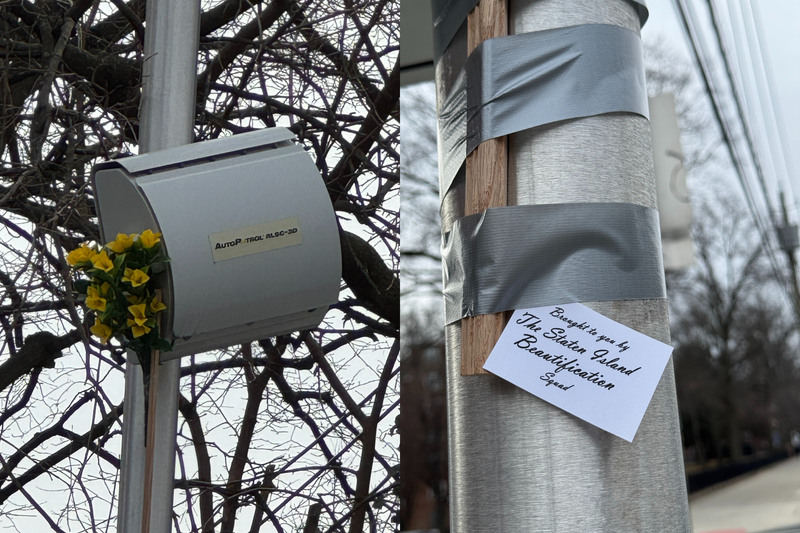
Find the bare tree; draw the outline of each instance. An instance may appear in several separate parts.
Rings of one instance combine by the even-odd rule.
[[[671,92],[675,94],[690,189],[692,193],[696,266],[685,272],[668,273],[667,282],[669,293],[678,398],[685,443],[701,464],[708,458],[741,458],[744,448],[743,435],[769,443],[775,428],[786,437],[795,423],[792,413],[799,405],[784,392],[796,378],[798,369],[796,354],[797,330],[788,313],[785,284],[776,280],[776,269],[784,268],[778,257],[771,263],[764,238],[756,229],[746,208],[731,162],[721,144],[721,133],[714,127],[708,101],[685,62],[660,43],[646,47],[647,76],[649,93]]]
[[[785,390],[798,387],[797,331],[780,284],[775,281],[761,238],[740,205],[730,198],[719,198],[716,205],[701,204],[694,234],[698,265],[684,274],[673,274],[668,278],[673,315],[673,340],[680,409],[683,417],[686,441],[695,449],[699,463],[711,457],[739,459],[751,443],[744,443],[742,436],[746,434],[767,443],[771,442],[774,428],[788,438],[788,432],[797,422],[794,412],[800,405]],[[787,400],[794,406],[788,410]]]
[[[198,63],[195,140],[204,140],[271,126],[287,126],[311,154],[324,179],[342,229],[343,286],[340,298],[319,328],[185,359],[182,369],[174,523],[175,531],[387,531],[397,511],[397,437],[393,425],[398,404],[399,306],[399,79],[398,54],[399,2],[386,0],[220,0],[203,2]],[[87,334],[88,313],[74,295],[64,253],[84,241],[100,240],[88,171],[94,162],[136,153],[143,42],[147,20],[144,0],[94,0],[54,1],[0,0],[0,261],[0,521],[19,531],[50,528],[55,531],[114,531],[123,415],[122,386],[125,352],[118,347],[101,345]]]
[[[721,415],[716,425],[719,437],[726,438],[732,453],[737,459],[740,451],[737,374],[746,356],[742,341],[754,294],[770,280],[765,273],[765,259],[760,239],[744,213],[730,200],[724,205],[701,205],[702,214],[693,231],[696,247],[697,267],[683,276],[674,276],[670,283],[672,307],[675,312],[673,343],[677,346],[676,363],[677,368],[685,347],[693,360],[687,361],[688,366],[697,366],[700,360],[710,363],[713,369],[704,391],[713,391],[715,405],[705,405]],[[691,374],[685,377],[692,380]],[[725,436],[719,435],[724,430]]]

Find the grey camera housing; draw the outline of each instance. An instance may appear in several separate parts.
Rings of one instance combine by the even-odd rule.
[[[140,233],[148,228],[163,234],[162,243],[171,260],[159,278],[167,307],[162,319],[162,335],[173,343],[173,351],[161,354],[165,360],[318,326],[330,306],[338,300],[341,274],[341,257],[338,226],[328,193],[317,168],[302,148],[291,141],[293,134],[284,128],[273,128],[100,163],[91,170],[103,243],[114,239],[118,233]]]

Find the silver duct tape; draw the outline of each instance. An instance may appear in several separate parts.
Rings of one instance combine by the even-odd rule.
[[[466,141],[466,72],[468,27],[466,20],[454,37],[452,43],[435,70],[439,164],[439,182],[440,202],[445,202],[444,197],[453,185],[456,175],[465,175]]]
[[[433,20],[433,33],[434,59],[437,63],[471,10],[478,4],[480,0],[431,0]],[[634,5],[639,17],[641,26],[644,25],[649,15],[645,0],[630,0]]]
[[[467,108],[467,81],[466,68],[459,73],[454,83],[450,94],[442,103],[438,111],[438,145],[440,168],[439,167],[440,185],[440,200],[449,189],[455,177],[464,164],[466,157],[467,122],[466,118]]]
[[[641,38],[637,32],[615,25],[589,24],[521,34],[487,40],[480,44],[468,58],[466,66],[467,96],[467,131],[466,154],[470,153],[483,141],[553,122],[614,112],[629,112],[649,117]]]
[[[440,198],[446,194],[468,154],[483,141],[493,138],[560,121],[615,112],[627,112],[649,117],[641,41],[637,32],[620,26],[601,24],[586,24],[492,39],[484,42],[473,51],[439,108]]]
[[[443,236],[442,251],[446,324],[451,324],[465,317],[563,303],[595,301],[654,299],[666,298],[663,269],[659,244],[660,232],[657,210],[645,206],[622,203],[579,203],[512,206],[495,208],[457,220],[451,231]]]

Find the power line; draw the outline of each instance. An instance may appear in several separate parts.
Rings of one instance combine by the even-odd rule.
[[[685,0],[672,0],[681,19],[682,25],[693,53],[693,57],[700,73],[705,89],[711,100],[713,113],[722,135],[724,143],[734,166],[745,196],[746,202],[755,222],[760,225],[760,218],[757,211],[751,190],[747,182],[743,166],[736,147],[732,140],[726,119],[721,112],[721,105],[713,79],[710,75],[710,68],[707,63],[705,54],[701,51],[703,44],[692,19],[687,13],[691,7],[683,4]]]
[[[768,92],[772,106],[772,115],[774,116],[780,142],[784,165],[789,183],[789,190],[793,193],[793,187],[791,187],[791,180],[797,176],[793,161],[792,152],[788,145],[788,138],[779,97],[775,88],[774,76],[769,55],[767,42],[763,37],[763,25],[760,13],[760,9],[757,3],[753,3],[748,0],[748,4],[752,15],[756,32],[755,39],[761,58],[767,84]]]
[[[727,0],[728,8],[728,19],[735,48],[735,54],[739,69],[739,75],[736,81],[740,81],[743,93],[746,113],[741,119],[747,122],[757,156],[762,152],[765,142],[758,143],[762,140],[761,127],[769,139],[774,132],[767,120],[770,114],[767,108],[767,102],[762,93],[762,82],[763,78],[759,76],[751,35],[751,29],[744,18],[743,4],[739,2],[739,11],[742,15],[740,22],[735,9],[735,0]],[[777,187],[779,195],[784,192],[778,175],[777,158],[773,144],[767,139],[766,143],[771,156],[764,157],[762,169],[762,183],[766,182],[766,178],[771,174]],[[769,191],[764,191],[765,196],[769,196]]]
[[[719,49],[721,53],[736,106],[736,108],[749,149],[752,162],[755,168],[756,174],[764,195],[764,199],[773,228],[777,226],[776,214],[771,205],[760,157],[750,126],[750,122],[744,108],[743,100],[739,90],[729,52],[724,40],[720,27],[720,18],[713,0],[706,0],[711,14],[712,25]]]
[[[711,100],[713,113],[721,133],[730,158],[734,165],[736,173],[743,190],[748,208],[755,223],[760,228],[763,223],[758,212],[753,193],[747,180],[743,162],[737,146],[734,142],[730,126],[725,115],[718,91],[708,63],[704,44],[694,23],[695,15],[690,4],[685,4],[686,0],[673,0],[680,18],[689,43],[706,91]]]
[[[697,18],[691,3],[686,0],[673,0],[702,79],[705,89],[711,100],[713,112],[743,191],[747,204],[763,243],[776,279],[783,284],[791,303],[800,317],[800,304],[791,296],[789,283],[778,263],[769,235],[777,226],[775,214],[770,205],[768,193],[755,146],[749,133],[748,127],[733,77],[730,62],[728,61],[711,0],[706,0],[711,10],[713,26],[717,37],[717,42],[724,58],[729,82],[737,104],[738,116],[747,137],[752,160],[757,171],[769,217],[769,222],[763,220],[756,204],[753,192],[748,182],[744,161],[733,136],[733,129],[726,114],[714,76],[708,60],[709,54],[701,37],[695,22]]]

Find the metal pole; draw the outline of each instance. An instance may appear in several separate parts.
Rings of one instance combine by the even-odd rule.
[[[790,268],[790,276],[793,290],[792,297],[796,323],[800,324],[800,285],[798,285],[797,270],[797,263],[795,257],[794,239],[790,240],[784,237],[785,241],[780,243],[783,247],[788,259]],[[781,190],[780,197],[783,217],[784,227],[788,229],[792,227],[789,222],[788,213],[784,194]],[[794,227],[794,232],[796,236],[796,227]]]
[[[580,420],[494,376],[460,376],[459,358],[461,338],[460,323],[447,326],[451,526],[453,533],[505,532],[509,533],[587,531],[687,532],[691,530],[683,465],[673,367],[669,363],[632,444]],[[648,120],[637,115],[616,113],[551,124],[509,136],[509,204],[529,204],[591,202],[626,202],[656,208],[656,199]],[[625,0],[509,0],[509,33],[514,34],[589,23],[616,24],[639,31],[639,20],[633,5]],[[582,302],[602,314],[664,342],[670,342],[667,300]],[[466,58],[466,40],[459,34],[465,45],[452,46],[443,56],[436,71],[437,101],[442,102]],[[464,177],[460,177],[445,197],[442,209],[442,226],[445,233],[464,212]]]
[[[197,53],[199,40],[200,0],[183,1],[148,0],[143,73],[143,87],[140,118],[140,154],[191,143],[195,114]],[[168,533],[171,529],[180,368],[180,359],[161,364],[157,393],[159,400],[155,421],[155,458],[149,531],[153,533]],[[128,364],[126,369],[125,422],[123,429],[122,464],[118,526],[119,532],[137,532],[142,530],[142,515],[144,492],[145,449],[144,444],[144,406],[141,367]]]

